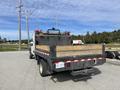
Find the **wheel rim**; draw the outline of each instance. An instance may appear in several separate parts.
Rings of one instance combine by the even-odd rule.
[[[40,63],[39,68],[41,75],[43,71],[43,67],[41,63]]]

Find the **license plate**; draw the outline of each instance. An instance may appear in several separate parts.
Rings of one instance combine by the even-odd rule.
[[[56,63],[55,66],[57,68],[64,68],[64,62],[58,62],[60,63]]]

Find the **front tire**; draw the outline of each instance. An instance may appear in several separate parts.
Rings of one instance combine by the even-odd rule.
[[[31,52],[29,55],[29,59],[33,59],[33,56]]]
[[[34,59],[34,57],[32,56],[34,56],[31,52],[31,48],[29,48],[29,59]]]
[[[33,59],[32,55],[30,53],[29,58],[29,59]]]

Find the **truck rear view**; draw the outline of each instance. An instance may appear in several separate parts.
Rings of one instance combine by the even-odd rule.
[[[36,31],[33,39],[35,47],[34,51],[34,55],[38,63],[41,76],[45,76],[49,74],[55,73],[56,72],[67,71],[71,71],[72,74],[79,72],[89,71],[93,66],[100,65],[104,64],[106,61],[104,53],[105,49],[105,46],[101,44],[92,44],[76,45],[72,45],[72,39],[70,33],[68,32],[61,33],[60,30],[53,28],[54,29],[50,29],[46,32],[45,33],[40,31]]]

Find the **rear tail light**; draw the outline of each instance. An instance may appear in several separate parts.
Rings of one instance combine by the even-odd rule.
[[[42,30],[35,30],[36,35],[37,34],[42,33]]]
[[[35,30],[35,32],[40,32],[40,30]]]

